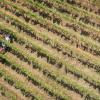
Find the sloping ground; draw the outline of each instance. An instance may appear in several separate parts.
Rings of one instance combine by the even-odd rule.
[[[77,0],[72,3],[65,0],[0,0],[0,33],[4,33],[13,36],[15,42],[10,43],[5,40],[1,40],[10,50],[4,54],[0,54],[0,100],[100,100],[100,6],[98,5],[100,2],[99,0]]]

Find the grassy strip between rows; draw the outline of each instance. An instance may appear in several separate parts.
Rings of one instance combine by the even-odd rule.
[[[35,42],[34,44],[35,40],[34,42],[28,37],[26,36],[28,35],[24,35],[24,38],[22,34],[21,36],[21,33],[19,33],[12,31],[8,29],[5,29],[5,33],[6,31],[8,35],[9,34],[13,36],[16,40],[17,41],[20,43],[26,44],[26,45],[32,49],[37,51],[39,53],[37,54],[47,58],[48,62],[52,64],[58,63],[56,64],[60,65],[64,65],[67,71],[69,71],[75,75],[79,77],[83,77],[82,78],[90,83],[95,86],[99,88],[100,88],[100,81],[99,80],[94,77],[96,76],[92,77],[85,74],[87,73],[82,72],[82,70],[75,66],[70,64],[71,63],[69,63],[65,61],[63,60],[65,59],[60,58],[59,55],[56,54],[56,55],[52,52],[49,51],[45,49],[41,46],[36,44]]]
[[[25,13],[26,15],[27,16],[31,18],[29,19],[33,19],[33,18],[44,27],[48,27],[46,28],[55,31],[53,32],[58,32],[58,34],[62,34],[60,35],[65,37],[67,41],[71,42],[73,45],[77,46],[82,49],[84,49],[89,52],[91,52],[91,53],[99,56],[100,54],[100,47],[99,43],[91,39],[89,39],[86,37],[80,35],[76,33],[73,33],[66,29],[66,30],[62,28],[61,27],[61,26],[56,25],[58,24],[53,24],[49,23],[46,19],[42,19],[44,18],[40,16],[36,16],[38,15],[31,12],[27,9],[22,8],[21,5],[18,9],[18,6],[17,6],[12,3],[6,1],[5,3],[10,4],[8,5],[12,5],[10,6],[17,8],[14,10],[14,14],[17,10],[18,13],[19,11],[24,18]]]
[[[24,2],[26,5],[31,7],[30,9],[32,10],[32,6],[34,9],[39,9],[37,10],[44,13],[44,15],[48,15],[45,17],[47,17],[54,20],[56,17],[61,23],[63,19],[64,22],[64,24],[66,20],[66,23],[75,24],[77,23],[78,27],[79,27],[84,30],[88,30],[89,32],[88,33],[90,34],[88,34],[91,38],[95,40],[100,41],[99,37],[100,37],[99,33],[100,31],[95,28],[90,26],[91,25],[85,24],[83,23],[70,17],[71,16],[67,16],[61,13],[54,9],[50,8],[47,7],[47,6],[37,2],[36,1],[34,2],[31,0],[24,0],[27,2]],[[25,3],[28,2],[28,4]]]
[[[75,0],[74,6],[75,6],[82,9],[87,10],[90,12],[91,12],[97,15],[100,15],[99,10],[100,4],[100,0],[94,0],[86,1],[84,5],[84,2],[80,1],[82,0],[77,0],[76,2]],[[89,3],[89,5],[86,4]],[[65,0],[63,0],[63,1],[64,1]],[[95,8],[92,8],[93,7]]]
[[[100,21],[100,16],[96,15],[97,14],[92,13],[80,8],[74,6],[67,3],[68,2],[63,2],[60,0],[54,0],[56,1],[51,0],[47,1],[49,0],[36,0],[40,2],[44,2],[49,6],[50,4],[51,7],[55,7],[57,10],[62,11],[68,11],[72,14],[77,15],[80,17],[81,16],[88,16],[90,18],[94,18],[96,23],[97,20],[98,21]],[[62,7],[62,5],[63,5],[63,6]]]
[[[100,1],[98,0],[89,0],[93,3],[91,4],[94,4],[99,7],[100,7]]]
[[[53,47],[54,47],[63,51],[63,53],[65,53],[71,56],[72,57],[76,58],[77,59],[85,64],[86,64],[90,67],[92,67],[96,69],[98,72],[100,68],[100,60],[98,59],[96,59],[89,54],[81,51],[76,50],[78,49],[73,48],[68,45],[61,44],[60,42],[55,39],[52,39],[45,34],[41,33],[39,33],[33,29],[30,25],[31,24],[28,24],[22,21],[15,19],[17,20],[14,20],[13,24],[14,24],[19,27],[21,27],[22,30],[23,28],[23,30],[28,32],[28,34],[33,35],[40,38],[41,35],[43,40],[44,41],[49,44]],[[9,18],[12,19],[13,22],[13,18]],[[8,15],[7,17],[9,17]],[[1,26],[2,28],[2,25]],[[66,50],[63,50],[64,49]]]
[[[27,54],[25,50],[24,51],[19,48],[18,48],[15,46],[11,44],[6,42],[7,41],[3,41],[7,47],[8,46],[12,51],[12,53],[13,51],[15,55],[16,54],[26,61],[33,64],[33,66],[39,68],[41,70],[45,71],[45,73],[49,75],[53,79],[61,84],[70,88],[74,91],[75,91],[83,96],[85,96],[85,98],[89,98],[90,100],[94,99],[92,100],[99,100],[100,98],[100,96],[94,92],[93,91],[93,90],[86,88],[85,87],[80,85],[75,81],[71,80],[63,75],[61,76],[57,70],[54,70],[54,67],[52,70],[52,66],[48,64],[47,63],[40,60],[36,57],[34,55],[34,57],[28,54]]]
[[[76,1],[75,2],[74,6],[85,10],[86,11],[91,12],[89,13],[95,14],[99,16],[100,15],[99,10],[100,4],[100,0],[91,0],[88,2],[87,0],[84,5],[84,2],[80,1],[82,0],[78,0]],[[86,4],[89,3],[89,5]],[[94,7],[93,9],[91,8]]]
[[[8,100],[6,97],[0,94],[0,100]]]
[[[38,85],[42,88],[45,88],[43,89],[49,92],[49,93],[55,96],[56,96],[56,98],[67,100],[71,100],[71,99],[66,92],[67,95],[64,94],[65,91],[62,89],[62,91],[58,90],[61,89],[56,85],[58,84],[54,85],[56,84],[51,84],[51,81],[50,84],[48,80],[48,82],[43,80],[37,75],[35,74],[37,73],[32,73],[32,70],[31,72],[29,68],[28,70],[27,66],[26,68],[21,66],[22,65],[17,64],[16,61],[12,60],[9,60],[9,57],[8,59],[6,55],[0,55],[0,58],[6,61],[5,62],[5,63],[9,63],[9,65],[13,68],[11,69],[18,70],[16,71],[22,74],[28,78],[28,80],[32,80],[32,82]]]
[[[16,75],[18,74],[14,73],[13,73],[8,69],[3,66],[0,66],[0,77],[1,75],[4,79],[6,81],[11,85],[15,87],[16,89],[20,89],[23,95],[25,95],[27,97],[31,97],[32,99],[39,100],[45,100],[46,97],[45,96],[40,94],[39,91],[36,90],[36,88],[31,87],[27,82],[22,80],[18,77]],[[0,55],[1,57],[1,53]]]
[[[25,100],[20,98],[14,93],[12,92],[14,91],[12,91],[6,87],[5,83],[0,80],[0,93],[4,96],[11,100],[16,100],[20,99],[21,100]],[[1,99],[0,98],[0,100],[1,100]]]
[[[39,12],[39,14],[45,18],[45,17],[50,20],[54,20],[53,21],[58,23],[56,24],[62,23],[71,24],[75,24],[76,26],[76,22],[78,26],[76,27],[80,28],[81,32],[84,30],[84,33],[86,31],[87,32],[88,31],[87,35],[88,33],[88,37],[89,36],[93,39],[99,42],[100,40],[99,36],[100,38],[99,31],[100,33],[99,29],[98,32],[96,28],[95,30],[93,26],[92,28],[87,24],[85,24],[79,21],[77,21],[69,16],[64,16],[66,15],[62,14],[56,10],[51,8],[49,8],[45,5],[41,4],[43,3],[38,3],[37,1],[33,2],[32,0],[24,0],[20,2],[23,2],[23,6],[29,8],[27,9],[33,10],[34,8],[34,10]],[[75,27],[74,25],[73,27]]]

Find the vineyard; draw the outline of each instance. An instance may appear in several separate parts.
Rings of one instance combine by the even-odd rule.
[[[12,41],[8,41],[4,38],[0,38],[0,43],[7,49],[1,49],[5,51],[0,52],[0,100],[100,100],[100,0],[0,0],[0,33],[1,37],[10,36],[12,39]]]

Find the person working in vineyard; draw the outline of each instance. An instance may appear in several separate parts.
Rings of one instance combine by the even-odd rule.
[[[10,42],[10,35],[5,35],[5,40],[8,42]]]
[[[10,35],[3,35],[5,36],[1,35],[0,36],[0,53],[4,53],[9,50],[9,46],[8,48],[2,41],[4,39],[8,42],[10,42],[8,43],[12,42],[12,39]]]
[[[5,46],[3,42],[2,41],[3,37],[4,39],[3,35],[0,34],[0,53],[3,53],[5,49]]]

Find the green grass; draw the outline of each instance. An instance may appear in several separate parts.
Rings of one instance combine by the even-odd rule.
[[[100,42],[99,35],[100,29],[96,26],[99,22],[100,16],[95,13],[88,11],[81,7],[67,3],[66,1],[58,0],[42,0],[41,4],[39,0],[35,1],[29,0],[18,0],[16,3],[11,0],[8,1],[4,0],[0,2],[0,21],[1,19],[0,26],[0,33],[4,33],[13,36],[13,43],[8,42],[4,39],[1,39],[0,41],[4,43],[10,50],[4,54],[0,54],[0,80],[4,80],[0,84],[0,93],[5,97],[12,100],[23,99],[23,98],[31,100],[35,99],[36,100],[50,100],[54,99],[65,100],[81,99],[88,100],[100,100],[100,76],[99,78],[100,72]],[[90,22],[88,24],[84,21],[80,21],[81,16],[82,18],[87,16],[90,18]],[[89,36],[85,36],[81,34],[82,30],[89,32]],[[76,33],[74,27],[75,25],[80,29]],[[68,10],[69,14],[68,15],[60,10]],[[67,23],[74,26],[71,26],[71,28],[65,27]],[[99,1],[90,0],[95,4],[99,2]],[[11,86],[13,90],[6,88],[6,86],[10,87]],[[47,14],[47,17],[40,14]],[[36,12],[31,11],[36,8]],[[77,19],[73,15],[78,15]],[[15,14],[20,14],[20,17],[19,17]],[[92,20],[94,23],[94,25],[91,24]],[[57,20],[61,21],[57,23]],[[26,19],[29,18],[29,21]],[[38,27],[40,28],[38,31]]]
[[[91,0],[92,3],[97,6],[100,7],[100,0]]]

